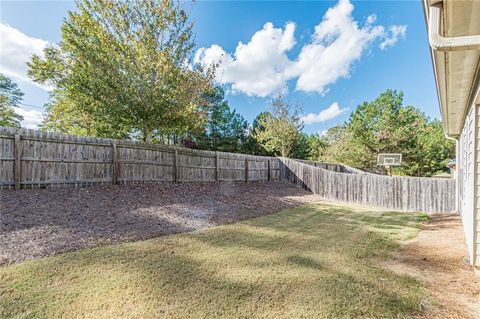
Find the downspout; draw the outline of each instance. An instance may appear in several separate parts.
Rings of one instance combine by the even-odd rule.
[[[442,18],[443,4],[441,0],[430,5],[429,12],[429,43],[433,50],[440,51],[457,51],[480,50],[480,35],[453,37],[444,37],[442,34]]]
[[[455,166],[456,166],[454,180],[455,178],[455,213],[460,213],[459,208],[459,187],[460,183],[459,176],[458,160],[459,156],[459,150],[458,139],[451,137],[446,133],[444,135],[446,139],[450,140],[455,142],[455,155],[456,159]]]

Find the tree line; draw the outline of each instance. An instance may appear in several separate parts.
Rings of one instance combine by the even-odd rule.
[[[431,120],[415,107],[403,105],[403,93],[391,90],[384,91],[375,101],[360,103],[345,123],[329,129],[325,135],[304,133],[301,118],[301,105],[289,102],[282,94],[273,97],[269,111],[260,113],[250,125],[229,103],[222,87],[216,84],[214,76],[217,65],[206,67],[192,63],[193,49],[195,45],[193,27],[183,3],[169,0],[161,0],[114,2],[107,0],[78,0],[76,12],[69,12],[62,25],[60,42],[45,49],[42,56],[34,55],[28,65],[28,74],[35,82],[53,87],[41,129],[71,134],[124,139],[138,139],[147,142],[178,144],[194,148],[251,154],[280,156],[311,160],[343,163],[363,169],[377,169],[375,161],[377,153],[395,152],[404,154],[404,165],[396,169],[395,174],[429,176],[445,169],[446,160],[454,156],[454,143],[444,138],[439,120]],[[0,126],[20,126],[21,117],[13,110],[20,103],[23,95],[15,83],[1,74],[0,79]]]

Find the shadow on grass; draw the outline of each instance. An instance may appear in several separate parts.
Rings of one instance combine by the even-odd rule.
[[[308,257],[297,255],[291,255],[293,256],[288,256],[286,259],[287,262],[298,266],[315,269],[325,269],[325,264],[323,264],[317,261],[310,257]]]
[[[308,318],[369,317],[374,318],[405,317],[419,312],[425,294],[417,281],[374,266],[372,257],[391,251],[394,241],[385,233],[372,231],[365,220],[353,214],[369,216],[380,212],[361,212],[321,205],[312,205],[249,221],[198,232],[135,243],[85,250],[0,269],[3,313],[5,317],[24,316],[43,318],[68,316],[141,318],[150,317],[213,318],[248,318],[269,316],[279,318],[304,317]],[[400,217],[389,216],[379,225],[396,225],[400,223],[409,224]]]
[[[457,214],[440,213],[440,214],[431,215],[434,220],[432,223],[428,223],[425,225],[425,229],[428,230],[435,230],[450,229],[456,225],[461,225],[461,217]]]

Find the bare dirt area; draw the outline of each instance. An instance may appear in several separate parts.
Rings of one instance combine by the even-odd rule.
[[[171,234],[190,231],[251,218],[275,212],[309,202],[318,201],[318,197],[295,186],[280,182],[260,183],[212,183],[196,184],[192,183],[178,184],[141,185],[93,187],[78,189],[52,189],[15,191],[11,190],[0,191],[0,265],[4,265],[87,247],[92,247],[121,242],[141,240]]]
[[[395,272],[412,276],[423,282],[432,295],[437,300],[432,305],[426,305],[425,315],[421,318],[480,318],[480,278],[468,264],[466,247],[461,223],[460,216],[447,214],[435,214],[423,227],[422,231],[412,240],[405,243],[400,250],[393,261],[390,261],[382,265]]]

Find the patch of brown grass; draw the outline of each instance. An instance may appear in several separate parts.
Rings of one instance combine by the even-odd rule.
[[[480,318],[480,277],[473,272],[466,259],[467,252],[463,234],[460,216],[445,214],[432,215],[430,221],[425,224],[419,235],[412,240],[405,243],[395,255],[395,259],[384,262],[383,266],[399,274],[408,275],[418,279],[427,287],[436,302],[427,308],[427,311],[423,314],[422,318],[442,318],[449,319]]]

